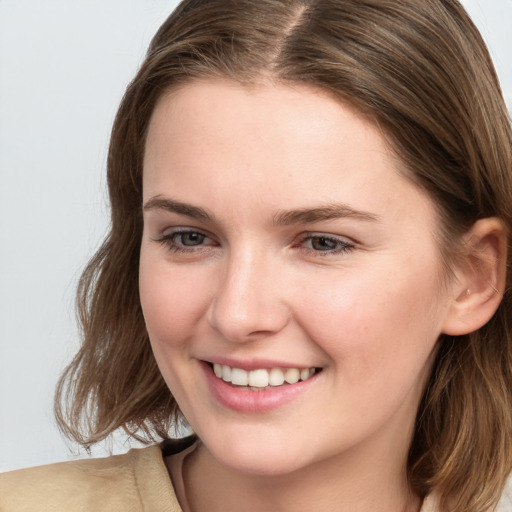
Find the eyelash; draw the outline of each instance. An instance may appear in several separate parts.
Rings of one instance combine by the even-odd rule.
[[[355,248],[355,244],[350,242],[347,240],[332,236],[321,234],[308,234],[300,239],[297,245],[303,249],[314,253],[319,256],[327,256],[347,253]],[[312,242],[316,240],[325,243],[335,245],[335,248],[324,250],[315,249],[311,247],[304,247],[305,242]]]
[[[325,256],[348,253],[355,248],[355,244],[343,239],[337,237],[314,233],[302,236],[297,243],[292,246],[308,252],[313,253],[317,256]],[[197,230],[179,229],[163,236],[156,240],[166,246],[171,252],[184,253],[192,253],[202,249],[204,250],[202,243],[206,239],[212,239],[208,235]],[[180,244],[175,240],[185,235],[197,235],[202,238],[199,244],[195,245],[183,245],[183,238]],[[305,242],[312,242],[316,240],[328,245],[331,244],[332,248],[324,250],[318,249],[311,247],[305,247]]]
[[[183,239],[181,244],[177,243],[176,239],[185,235],[198,235],[202,238],[201,243],[205,239],[209,239],[210,237],[204,233],[196,230],[182,229],[184,230],[179,229],[165,235],[156,240],[166,246],[171,252],[186,253],[197,252],[198,248],[201,249],[204,247],[201,245],[191,245],[189,246],[183,245]]]

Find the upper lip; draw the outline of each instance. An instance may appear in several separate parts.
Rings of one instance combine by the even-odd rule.
[[[315,365],[309,364],[293,363],[268,359],[254,359],[240,360],[227,357],[212,357],[203,359],[202,360],[207,363],[225,365],[234,368],[239,368],[248,371],[259,369],[284,368],[299,368],[297,369],[317,367]]]

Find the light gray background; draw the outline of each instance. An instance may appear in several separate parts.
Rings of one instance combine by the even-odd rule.
[[[175,0],[0,0],[0,471],[77,457],[77,448],[66,445],[56,429],[52,414],[53,391],[58,375],[79,344],[74,317],[74,291],[80,270],[98,245],[106,229],[107,210],[104,172],[110,127],[124,89],[139,65],[151,36],[176,4]],[[509,107],[512,103],[512,0],[464,0],[464,4],[475,19],[491,49]],[[128,447],[117,437],[113,451],[123,451]],[[110,447],[103,445],[94,450],[95,455],[105,455]]]

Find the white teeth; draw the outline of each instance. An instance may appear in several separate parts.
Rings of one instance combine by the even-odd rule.
[[[310,376],[310,369],[306,368],[300,371],[300,379],[303,380],[307,380]]]
[[[283,384],[284,384],[285,380],[284,373],[280,368],[274,368],[270,370],[269,375],[269,384],[273,386],[279,386]]]
[[[298,369],[294,368],[288,368],[285,373],[285,381],[289,384],[294,384],[298,382],[300,378],[300,372]]]
[[[213,366],[214,371],[215,375],[219,378],[222,378],[223,374],[223,372],[222,365],[215,363]]]
[[[247,386],[248,384],[248,372],[242,369],[238,368],[232,368],[231,371],[231,382],[236,385],[243,386]]]
[[[264,369],[254,370],[249,372],[248,381],[249,386],[254,387],[263,388],[269,386],[269,372]]]
[[[315,368],[287,368],[283,369],[279,368],[265,369],[258,369],[249,371],[239,368],[233,368],[229,366],[216,363],[213,366],[213,370],[216,376],[226,382],[230,382],[235,385],[240,386],[248,386],[251,388],[266,388],[269,386],[282,386],[285,382],[288,384],[294,384],[298,382],[307,380],[315,374]]]
[[[227,382],[231,382],[231,374],[232,372],[231,367],[224,365],[222,365],[222,379]]]

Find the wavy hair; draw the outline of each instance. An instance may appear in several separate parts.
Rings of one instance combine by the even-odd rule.
[[[60,380],[56,395],[56,416],[62,432],[88,447],[120,428],[136,438],[152,440],[167,436],[180,414],[153,357],[139,301],[138,271],[142,224],[142,161],[148,124],[158,99],[167,91],[201,78],[224,77],[246,85],[266,79],[287,83],[300,82],[328,91],[380,126],[403,165],[405,173],[428,193],[438,210],[440,222],[439,242],[446,268],[450,269],[460,237],[480,218],[495,216],[512,228],[512,144],[511,123],[488,51],[477,29],[457,0],[184,0],[160,28],[151,43],[142,66],[127,89],[114,122],[107,165],[112,224],[108,236],[83,273],[79,284],[77,305],[83,344]],[[497,311],[489,323],[470,335],[440,338],[437,359],[420,405],[408,460],[408,476],[412,490],[422,497],[435,489],[443,508],[458,512],[481,512],[496,504],[511,466],[512,413],[511,276],[508,272],[505,294]]]

